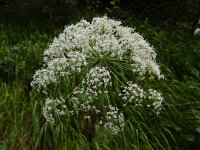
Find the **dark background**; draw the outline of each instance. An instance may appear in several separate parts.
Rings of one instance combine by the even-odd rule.
[[[200,0],[156,0],[152,1],[148,0],[0,0],[0,24],[16,24],[25,26],[30,25],[38,26],[42,28],[62,27],[67,24],[73,23],[83,18],[90,19],[94,16],[101,15],[108,15],[109,17],[116,18],[124,20],[143,20],[148,19],[152,25],[159,24],[165,24],[173,26],[178,22],[184,22],[189,23],[193,26],[196,25],[200,16]]]

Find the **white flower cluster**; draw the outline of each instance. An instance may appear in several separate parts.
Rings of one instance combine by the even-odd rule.
[[[43,90],[46,95],[53,95],[56,91],[48,86],[51,84],[59,85],[64,78],[72,79],[72,87],[75,87],[71,93],[64,93],[63,95],[67,96],[69,106],[65,104],[65,100],[59,98],[57,99],[47,98],[42,109],[43,114],[47,121],[51,123],[55,123],[54,114],[61,115],[65,115],[66,106],[70,110],[71,114],[78,114],[83,115],[85,119],[88,119],[95,114],[99,115],[102,110],[96,100],[97,98],[101,104],[100,97],[111,97],[112,92],[108,93],[108,86],[112,86],[112,81],[121,79],[117,78],[118,74],[114,74],[126,67],[131,69],[133,73],[144,79],[147,74],[154,75],[159,79],[163,77],[156,62],[156,54],[153,47],[139,34],[132,28],[122,26],[120,21],[113,20],[105,17],[95,17],[91,23],[83,20],[74,25],[67,26],[59,36],[60,37],[54,39],[52,44],[44,52],[44,63],[43,68],[35,72],[31,85],[37,89],[38,91]],[[137,106],[141,106],[144,99],[146,98],[154,100],[152,104],[155,110],[160,110],[162,101],[161,94],[152,89],[146,92],[139,86],[135,83],[130,83],[124,89],[120,95],[124,103],[124,107],[129,103]],[[118,133],[124,126],[124,117],[122,112],[119,113],[118,108],[111,105],[103,107],[107,109],[106,116],[101,119],[99,123],[103,125],[104,128],[111,129],[114,133]],[[119,93],[120,89],[114,92]],[[119,74],[124,74],[123,72],[119,72]],[[119,63],[121,66],[117,68]],[[119,85],[123,82],[119,81]],[[111,89],[115,89],[113,86]]]
[[[62,76],[71,75],[71,73],[76,72],[80,72],[82,67],[87,65],[86,59],[84,55],[76,51],[66,52],[66,56],[67,57],[63,56],[59,58],[55,58],[47,62],[47,68],[46,68],[39,70],[36,71],[33,77],[33,81],[31,82],[31,86],[37,86],[39,91],[43,86],[44,90],[50,83],[56,83],[57,79],[58,77],[59,79],[59,75]]]
[[[164,100],[161,94],[162,93],[160,93],[157,91],[153,89],[149,89],[148,92],[147,96],[148,94],[148,99],[149,99],[153,101],[152,104],[152,105],[157,112],[157,114],[159,114],[161,109],[163,100]]]
[[[116,107],[112,107],[114,106],[110,105],[106,108],[109,110],[107,110],[105,118],[104,118],[101,120],[99,122],[100,125],[103,125],[104,129],[109,130],[113,133],[116,134],[122,130],[123,130],[125,124],[124,122],[124,118],[123,113],[119,113],[119,109]]]
[[[84,92],[86,91],[81,90],[83,91],[79,90],[81,93],[81,94],[79,93],[79,94],[75,92],[78,92],[78,91],[73,91],[77,94],[74,94],[72,98],[71,97],[72,106],[72,110],[69,112],[72,114],[76,113],[77,114],[83,114],[85,118],[89,118],[90,116],[89,112],[90,113],[92,112],[98,114],[100,112],[93,103],[93,101],[92,97],[84,97],[85,93]]]
[[[112,132],[114,134],[118,134],[120,130],[121,131],[122,131],[124,127],[124,118],[123,113],[119,113],[119,109],[116,107],[112,107],[114,106],[110,105],[106,107],[107,111],[105,115],[100,117],[99,124],[104,130],[108,130]],[[74,95],[71,100],[72,100],[73,110],[69,112],[71,112],[71,114],[77,113],[75,114],[83,115],[84,119],[91,119],[92,116],[96,115],[100,115],[100,111],[101,112],[93,103],[94,102],[91,96],[87,99],[84,102],[84,96],[80,97]],[[75,94],[80,95],[81,94],[85,95],[83,89],[81,90],[75,90]],[[94,95],[93,98],[95,97]]]
[[[87,94],[93,94],[97,96],[98,92],[100,94],[104,92],[108,92],[105,90],[104,89],[109,85],[111,85],[111,77],[109,72],[105,67],[101,67],[97,66],[97,67],[92,68],[88,73],[86,76],[86,80],[85,82],[87,85]]]
[[[121,96],[125,103],[123,106],[126,106],[127,103],[132,103],[136,106],[142,106],[142,104],[141,104],[143,99],[145,99],[146,95],[145,97],[145,93],[143,89],[138,85],[134,83],[129,82],[128,85],[123,87],[124,89],[121,91],[123,92],[118,95]]]
[[[55,74],[53,70],[45,69],[40,69],[42,70],[37,70],[34,75],[33,77],[33,81],[31,82],[31,86],[37,86],[37,88],[38,92],[41,88],[46,88],[48,84],[53,83],[57,82],[56,81],[56,77]]]
[[[80,53],[75,51],[71,51],[66,53],[66,57],[62,56],[64,57],[58,58],[52,59],[52,60],[48,62],[47,66],[48,69],[53,71],[57,74],[58,73],[60,73],[61,76],[69,75],[73,72],[79,72],[81,71],[81,67],[86,66],[87,64],[86,59],[84,55]]]
[[[64,115],[66,114],[66,110],[67,108],[65,104],[65,100],[63,98],[57,99],[59,98],[54,99],[50,98],[47,98],[45,101],[45,103],[42,109],[42,112],[46,120],[52,124],[54,124],[55,121],[54,116],[54,115],[58,115],[59,116]]]
[[[72,95],[73,93],[71,100],[73,107],[73,111],[72,109],[71,113],[79,113],[79,111],[89,112],[89,111],[93,110],[97,113],[99,112],[93,104],[93,98],[98,96],[98,94],[106,94],[108,91],[106,89],[107,86],[111,85],[111,77],[109,72],[105,67],[101,67],[97,66],[93,68],[86,74],[86,77],[79,86],[79,87],[74,88]]]
[[[135,32],[133,28],[125,27],[121,26],[121,22],[110,19],[106,17],[98,17],[94,18],[92,22],[90,23],[83,19],[81,22],[74,25],[67,26],[64,31],[59,37],[54,39],[53,43],[50,46],[44,53],[45,58],[43,59],[47,63],[53,59],[58,58],[62,58],[68,52],[74,51],[78,51],[83,54],[88,58],[94,54],[92,53],[101,54],[110,53],[110,57],[116,57],[120,59],[123,59],[128,50],[131,50],[130,59],[134,57],[140,61],[133,61],[134,66],[132,71],[139,73],[142,77],[146,72],[155,74],[159,78],[164,77],[160,75],[159,66],[157,65],[155,60],[156,56],[154,49],[142,36]]]
[[[138,85],[134,83],[129,82],[128,85],[123,87],[122,93],[119,94],[124,102],[124,108],[128,103],[133,104],[134,104],[135,107],[139,106],[143,106],[143,103],[147,105],[147,107],[153,106],[157,114],[159,114],[161,109],[163,100],[164,100],[161,94],[157,91],[153,89],[149,89],[146,91],[145,91]]]

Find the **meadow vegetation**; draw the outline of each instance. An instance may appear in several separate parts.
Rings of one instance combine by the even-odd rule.
[[[108,149],[150,149],[154,150],[169,149],[198,149],[200,146],[200,64],[200,36],[194,36],[194,29],[190,27],[190,24],[178,23],[174,26],[164,25],[151,25],[148,20],[142,21],[132,19],[128,18],[121,21],[125,25],[131,27],[136,27],[136,31],[142,35],[155,49],[157,56],[156,60],[160,66],[161,71],[166,78],[158,81],[153,79],[143,81],[142,85],[153,87],[161,92],[164,99],[159,116],[145,108],[141,107],[137,109],[131,106],[125,110],[125,119],[124,129],[117,134],[113,134],[109,132],[101,132],[101,130],[95,129],[89,121],[83,128],[83,123],[76,120],[59,121],[56,125],[49,124],[45,119],[41,110],[45,102],[44,95],[38,96],[38,94],[31,85],[35,71],[43,66],[43,52],[53,40],[64,28],[55,28],[48,32],[34,26],[27,27],[10,24],[1,24],[0,27],[0,118],[0,149],[24,149],[48,149]],[[72,85],[65,85],[66,89],[70,89]],[[79,18],[73,22],[80,22]],[[62,89],[57,93],[62,92]]]

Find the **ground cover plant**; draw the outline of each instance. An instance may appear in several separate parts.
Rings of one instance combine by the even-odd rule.
[[[78,47],[69,47],[70,51],[66,51],[62,56],[56,57],[51,49],[62,36],[58,34],[61,30],[54,34],[46,34],[39,31],[10,26],[1,25],[0,66],[1,71],[0,78],[0,117],[1,121],[0,128],[0,148],[3,149],[192,149],[199,149],[199,141],[200,113],[199,106],[200,88],[199,79],[200,41],[198,36],[194,36],[194,30],[191,32],[186,28],[180,24],[172,28],[165,29],[160,27],[152,27],[146,22],[133,23],[136,28],[137,32],[130,30],[134,33],[141,38],[138,32],[154,46],[157,57],[156,59],[159,64],[165,79],[159,80],[155,77],[150,75],[155,74],[155,71],[144,70],[146,74],[142,74],[145,80],[140,78],[137,70],[133,71],[134,67],[142,56],[137,53],[133,56],[133,52],[129,51],[127,55],[121,55],[122,52],[115,56],[111,57],[112,51],[104,50],[107,54],[106,57],[92,53],[89,55],[86,51],[82,52],[80,49],[86,43],[80,42]],[[162,103],[162,108],[157,115],[155,110],[147,107],[135,107],[133,101],[126,103],[124,96],[134,89],[138,92],[143,90],[148,92],[150,88],[155,89],[161,93],[164,100]],[[51,84],[41,76],[42,73],[48,75],[50,65],[53,70],[55,77]],[[87,92],[95,99],[91,104],[92,110],[83,109],[82,104],[87,104],[88,97]],[[84,30],[79,30],[75,33],[84,31],[89,26],[88,22],[81,22],[79,28]],[[56,65],[60,67],[59,58],[65,59],[66,65],[58,69],[52,67]],[[90,81],[93,77],[97,77],[97,72],[100,77],[95,87]],[[75,41],[80,38],[84,41],[88,38],[75,35],[71,39]],[[80,105],[75,105],[70,101],[71,99],[80,100]],[[51,108],[55,109],[51,115],[47,110]],[[89,42],[95,50],[94,40]],[[74,26],[68,26],[63,33],[67,32],[69,28]],[[43,79],[39,83],[37,75]],[[154,58],[148,61],[155,62]],[[105,17],[106,23],[110,22]],[[77,57],[82,59],[72,59]],[[78,113],[73,111],[78,109]],[[59,38],[54,39],[55,35]],[[107,29],[106,27],[100,33]],[[119,56],[123,56],[121,60]],[[71,65],[67,65],[70,61]],[[161,73],[157,73],[158,77]],[[100,91],[96,91],[99,87]],[[47,107],[50,103],[51,107]],[[102,77],[106,79],[101,80]]]

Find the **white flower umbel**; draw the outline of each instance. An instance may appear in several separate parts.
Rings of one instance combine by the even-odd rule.
[[[88,73],[86,76],[86,81],[83,82],[85,82],[87,86],[87,90],[88,94],[93,94],[97,95],[97,93],[107,92],[105,89],[103,92],[103,88],[104,89],[109,85],[111,85],[111,78],[110,73],[105,67],[101,67],[97,66],[97,67],[92,68]]]
[[[75,51],[71,51],[66,53],[66,57],[62,56],[64,57],[59,58],[55,58],[48,62],[47,66],[49,67],[46,67],[50,70],[54,71],[56,73],[60,73],[61,76],[69,75],[74,72],[79,72],[81,71],[81,67],[86,66],[87,64],[86,59],[84,55],[80,53]]]
[[[142,102],[144,98],[145,100],[146,95],[145,97],[145,93],[143,89],[138,85],[134,83],[130,82],[128,82],[128,85],[123,87],[122,93],[120,94],[119,94],[124,102],[124,105],[122,106],[126,106],[127,103],[131,103],[135,105],[135,107],[140,106],[142,106]]]
[[[123,103],[124,108],[127,104],[134,104],[135,107],[140,106],[144,106],[144,104],[148,107],[153,106],[153,107],[157,114],[159,114],[161,110],[162,104],[162,103],[164,99],[161,94],[157,91],[153,89],[149,89],[146,91],[143,89],[138,85],[134,83],[130,82],[128,82],[128,85],[123,87],[122,93],[121,93],[118,95],[122,98],[124,105]]]
[[[162,103],[164,99],[163,98],[161,94],[162,93],[160,93],[157,91],[153,89],[149,89],[147,93],[148,97],[148,99],[152,100],[152,105],[156,111],[157,113],[158,114],[159,114],[162,107]]]
[[[83,19],[77,24],[66,26],[63,32],[56,38],[53,41],[44,52],[43,67],[35,72],[31,86],[35,87],[37,91],[43,91],[46,95],[46,101],[42,111],[44,116],[48,122],[54,123],[54,114],[65,115],[62,110],[57,110],[66,103],[71,115],[78,114],[77,116],[87,119],[95,115],[95,119],[100,119],[99,116],[106,113],[106,117],[99,121],[107,128],[111,129],[114,133],[118,133],[124,125],[124,117],[122,112],[116,107],[111,106],[116,102],[122,99],[123,103],[119,102],[119,105],[124,104],[118,108],[122,108],[129,104],[136,106],[143,106],[143,102],[146,99],[153,101],[151,105],[157,110],[160,110],[162,101],[163,100],[160,96],[159,93],[152,90],[145,92],[142,87],[137,84],[138,79],[143,79],[152,77],[163,78],[160,71],[159,66],[156,62],[156,54],[153,47],[139,34],[132,28],[122,26],[121,22],[105,17],[95,17],[90,23]],[[58,99],[47,98],[47,96],[52,96],[57,95],[67,97],[67,102],[62,101],[62,104],[58,102]],[[117,94],[121,91],[120,86],[123,86],[123,90],[118,98]],[[132,80],[134,80],[125,87],[126,82]],[[100,112],[106,110],[102,108],[107,108],[106,112]]]
[[[47,63],[53,59],[57,58],[61,58],[65,56],[67,52],[77,51],[83,54],[89,59],[95,53],[101,55],[99,56],[109,53],[111,57],[115,57],[121,60],[127,57],[127,51],[131,51],[128,56],[133,64],[133,72],[137,72],[142,77],[146,72],[154,74],[160,78],[159,66],[157,65],[155,60],[156,56],[154,49],[142,36],[135,32],[133,28],[125,27],[122,26],[120,21],[116,21],[111,19],[109,19],[105,16],[106,17],[98,17],[94,18],[92,22],[90,23],[84,20],[74,25],[67,26],[64,31],[64,32],[60,34],[58,38],[55,38],[53,42],[49,47],[44,53],[44,61]],[[132,60],[133,56],[137,59],[136,61]]]
[[[33,77],[33,81],[31,82],[31,86],[35,86],[39,89],[37,89],[38,91],[42,88],[46,88],[48,84],[53,83],[57,82],[56,81],[56,77],[55,74],[53,70],[45,69],[40,69],[42,70],[37,70],[34,75]]]
[[[110,105],[106,108],[109,110],[107,110],[105,118],[104,118],[101,120],[99,122],[100,125],[103,125],[104,129],[112,131],[112,133],[117,134],[122,130],[123,130],[125,124],[124,122],[124,118],[123,113],[119,113],[119,109],[116,107],[112,107],[114,106]]]
[[[49,123],[54,124],[55,121],[54,116],[55,114],[59,116],[64,115],[66,114],[66,110],[67,108],[65,104],[64,105],[65,101],[63,98],[59,98],[58,100],[58,98],[54,99],[50,98],[47,98],[45,101],[45,103],[43,107],[42,106],[42,111],[43,115]]]
[[[80,21],[80,22],[74,25],[67,26],[64,31],[64,32],[60,34],[58,38],[55,38],[53,42],[48,49],[44,51],[44,62],[46,65],[48,70],[55,74],[58,72],[63,76],[71,74],[71,72],[75,71],[80,72],[81,67],[85,66],[88,64],[108,64],[108,58],[114,58],[120,60],[125,60],[129,59],[133,72],[138,73],[139,77],[143,77],[146,73],[157,76],[159,79],[163,77],[160,73],[159,67],[155,60],[156,56],[154,49],[142,36],[135,32],[133,28],[125,27],[122,26],[120,21],[116,21],[108,18],[106,16],[102,17],[97,17],[90,23],[85,20]],[[42,83],[40,84],[38,79],[35,76],[32,83],[37,82],[38,85],[45,85]]]

